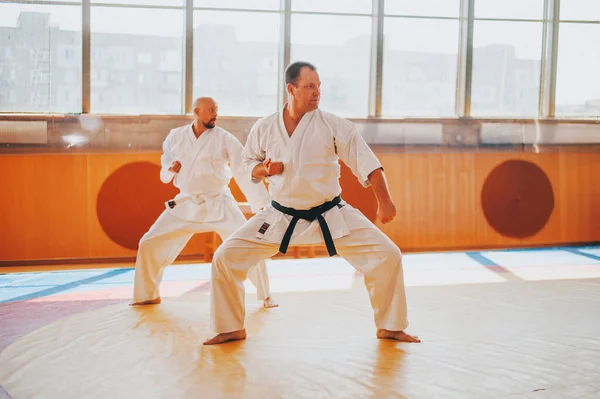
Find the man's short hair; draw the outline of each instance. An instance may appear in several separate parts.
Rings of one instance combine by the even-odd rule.
[[[295,86],[297,86],[299,76],[302,68],[306,67],[313,71],[316,71],[316,67],[310,63],[301,61],[290,64],[286,69],[285,74],[285,80],[286,86],[289,82]]]

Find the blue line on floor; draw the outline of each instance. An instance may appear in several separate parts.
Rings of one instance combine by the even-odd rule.
[[[131,271],[128,269],[114,269],[116,270],[111,270],[103,274],[72,282],[65,284],[55,286],[28,294],[1,301],[0,302],[1,303],[11,302],[23,300],[29,300],[45,296],[56,294],[83,285],[92,283]]]
[[[565,249],[565,251],[578,255],[589,258],[595,260],[600,261],[600,256],[583,252],[577,249],[573,249],[571,248],[569,249]]]
[[[466,252],[465,254],[485,267],[489,270],[493,271],[497,273],[501,273],[504,277],[510,280],[522,280],[521,278],[510,271],[504,267],[496,263],[479,252]]]
[[[479,252],[466,252],[465,254],[482,265],[483,266],[499,266],[499,265],[483,255]]]

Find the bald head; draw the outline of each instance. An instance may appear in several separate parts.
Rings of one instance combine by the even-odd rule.
[[[195,120],[201,123],[205,128],[210,129],[215,127],[218,114],[218,106],[212,98],[208,97],[200,97],[195,100],[193,104],[193,109]]]
[[[216,107],[216,103],[213,98],[209,97],[199,97],[194,101],[193,106],[194,109],[198,108],[209,107],[211,106]]]

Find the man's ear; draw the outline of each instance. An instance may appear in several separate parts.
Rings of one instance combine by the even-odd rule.
[[[288,83],[286,87],[287,89],[288,94],[293,95],[293,88],[295,87],[292,83]]]

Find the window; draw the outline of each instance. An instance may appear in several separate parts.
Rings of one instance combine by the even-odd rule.
[[[4,90],[0,91],[0,102],[5,102],[11,104],[13,104],[17,102],[16,90]],[[1,80],[1,75],[0,78]]]
[[[275,112],[277,108],[279,64],[270,62],[279,58],[280,16],[276,13],[198,10],[194,14],[194,29],[193,92],[195,97],[212,96],[219,105],[220,113],[225,115],[260,116]]]
[[[30,103],[33,108],[47,108],[49,105],[49,98],[48,91],[46,90],[42,90],[38,91],[31,91],[30,94]]]
[[[460,10],[460,0],[387,0],[385,3],[385,15],[392,15],[417,16],[432,17],[447,17],[458,18]],[[476,0],[480,2],[485,0]]]
[[[213,96],[219,103],[221,114],[235,116],[264,116],[277,110],[284,90],[282,82],[284,47],[283,32],[290,32],[289,61],[309,61],[317,67],[321,80],[321,108],[349,118],[367,118],[376,93],[381,117],[455,117],[457,92],[469,102],[470,117],[529,118],[538,116],[540,97],[544,99],[543,114],[554,109],[558,117],[600,117],[600,51],[600,0],[206,0],[193,0],[193,44],[192,97]],[[81,113],[82,95],[83,66],[90,62],[90,112],[103,114],[182,114],[184,110],[186,9],[189,0],[0,0],[0,112]],[[459,43],[461,26],[466,23],[464,10],[474,6],[472,65],[461,65],[467,60],[464,43]],[[373,45],[379,38],[373,37],[374,5],[383,7],[384,16],[377,15],[377,23],[383,23],[382,75],[374,77],[376,62]],[[82,60],[82,6],[90,10],[91,24],[90,60]],[[544,9],[560,4],[559,21],[544,21]],[[543,38],[544,26],[549,27],[559,22],[557,47],[550,33]],[[291,25],[285,29],[281,25],[287,12],[291,12]],[[467,87],[470,82],[470,96],[462,96]],[[461,74],[470,71],[468,83]],[[556,69],[556,81],[548,84],[553,74]],[[542,59],[544,45],[549,53]],[[541,88],[542,64],[544,84]]]
[[[61,53],[63,61],[64,59],[65,64],[69,64],[76,60],[75,59],[76,49],[72,47],[63,47]]]
[[[171,73],[165,75],[165,80],[169,85],[173,85],[179,83],[179,79],[181,79],[181,77],[179,74],[175,74]]]
[[[276,10],[279,10],[280,6],[280,0],[194,0],[194,8],[198,8],[202,7],[213,8],[242,9]]]
[[[3,61],[12,61],[13,59],[12,53],[12,49],[9,45],[9,43],[7,43],[4,48],[2,52],[0,52],[0,56],[1,56]]]
[[[512,0],[501,3],[493,0],[477,0],[475,10],[471,110],[473,116],[510,117],[535,117],[538,113],[542,45],[542,21],[544,0]]]
[[[74,91],[68,87],[61,86],[58,88],[59,96],[61,97],[61,101],[68,104],[69,103],[78,102],[82,101],[80,99],[80,93]]]
[[[50,59],[50,57],[49,50],[41,49],[30,49],[30,62],[33,64],[49,63]]]
[[[95,113],[120,114],[181,114],[183,107],[182,101],[183,85],[183,46],[184,22],[183,9],[152,8],[151,5],[181,5],[181,1],[153,0],[128,0],[126,4],[135,4],[148,5],[148,8],[138,8],[91,6],[91,34],[92,58],[91,67],[92,85],[91,111]],[[172,84],[140,85],[137,75],[142,72],[138,69],[138,61],[156,60],[144,66],[144,73],[160,73],[168,71],[176,74],[180,77]],[[135,100],[139,96],[155,98],[152,102],[141,108]]]
[[[53,5],[14,3],[0,3],[0,62],[8,73],[3,74],[1,85],[11,88],[8,94],[0,97],[0,112],[76,113],[81,111],[81,102],[66,102],[57,90],[50,90],[51,87],[62,84],[66,72],[62,57],[61,50],[66,46],[73,49],[72,60],[68,68],[81,74],[81,6],[75,2],[71,5]],[[73,89],[77,92],[81,93],[81,80],[73,83]]]
[[[457,63],[459,26],[458,19],[430,19],[392,16],[384,18],[384,42],[382,92],[382,116],[388,117],[421,116],[439,117],[455,115],[455,107],[457,72]],[[437,15],[452,17],[458,16],[459,6],[457,1],[430,0],[425,2],[403,1],[386,3],[386,13],[389,9],[396,13],[402,12],[411,15],[420,15],[437,9]]]
[[[177,72],[182,70],[182,56],[181,51],[170,49],[162,49],[161,52],[160,62],[159,69],[162,72]]]
[[[560,5],[560,19],[564,21],[570,20],[571,21],[600,21],[600,2],[593,0],[561,0]]]
[[[544,0],[505,0],[501,1],[495,0],[475,0],[475,18],[482,18],[505,19],[526,19],[541,20],[543,16]]]
[[[347,117],[364,117],[368,116],[369,93],[371,38],[371,16],[347,16],[292,14],[291,27],[291,62],[298,61],[306,61],[314,64],[318,71],[322,83],[320,108]]]
[[[72,84],[76,84],[79,79],[80,81],[80,76],[78,76],[77,71],[71,70],[66,70],[65,72],[64,79],[64,83]]]
[[[152,54],[150,53],[138,53],[137,56],[137,62],[140,64],[146,65],[150,65],[152,62]]]
[[[558,58],[556,102],[556,115],[563,117],[569,116],[578,117],[600,117],[600,52],[597,45],[600,41],[600,27],[597,23],[600,18],[600,3],[596,0],[562,0],[560,12]]]
[[[371,14],[373,5],[371,0],[329,0],[325,1],[319,0],[292,0],[292,12],[296,12],[300,11],[305,12],[318,12],[341,13],[366,14]]]
[[[30,73],[30,83],[31,87],[38,87],[41,85],[45,85],[47,86],[49,82],[49,72],[38,69],[33,69]]]
[[[91,4],[93,5],[96,3],[106,3],[126,5],[139,6],[177,6],[182,7],[185,0],[109,0],[111,1],[105,0],[91,0]]]

